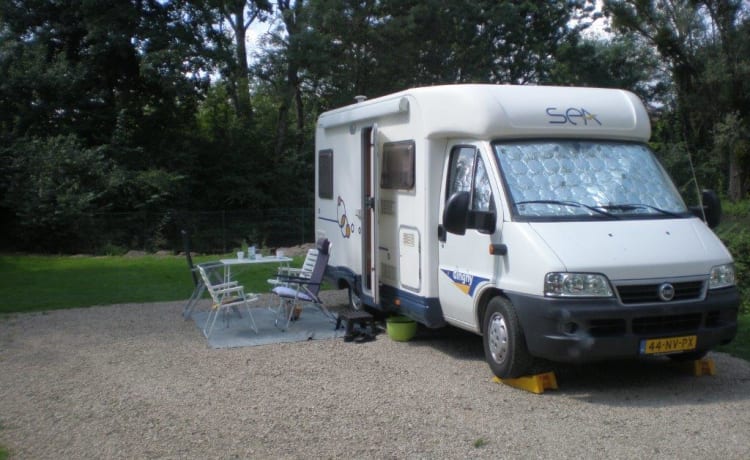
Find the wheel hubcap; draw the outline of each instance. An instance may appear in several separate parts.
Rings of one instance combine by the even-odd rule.
[[[492,357],[495,362],[502,363],[506,358],[508,351],[508,335],[507,326],[504,318],[501,314],[494,313],[490,320],[488,329],[489,341],[489,349]]]

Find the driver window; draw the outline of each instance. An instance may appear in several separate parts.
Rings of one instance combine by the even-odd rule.
[[[481,157],[477,157],[475,178],[474,185],[474,192],[471,210],[486,212],[492,211],[492,193],[487,172],[485,168],[484,163]]]
[[[472,146],[455,146],[451,152],[446,200],[455,193],[465,191],[470,192],[471,196],[468,228],[485,229],[494,228],[495,216],[495,207],[487,170],[477,149]]]
[[[446,199],[457,192],[464,191],[470,191],[475,151],[474,147],[456,147],[452,153],[450,170],[449,175],[449,181],[448,194]]]

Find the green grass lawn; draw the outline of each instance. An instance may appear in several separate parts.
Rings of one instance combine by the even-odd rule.
[[[85,257],[67,256],[7,256],[0,256],[0,313],[27,312],[132,302],[148,302],[181,300],[189,298],[193,288],[192,280],[184,257],[164,256],[123,257],[119,256]],[[268,292],[269,286],[265,281],[275,274],[277,264],[260,264],[256,265],[236,267],[237,278],[250,292]],[[229,256],[198,256],[193,262],[205,262]],[[295,266],[301,265],[302,258],[291,263]]]

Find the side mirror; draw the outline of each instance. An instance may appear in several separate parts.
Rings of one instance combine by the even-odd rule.
[[[712,190],[702,190],[702,200],[703,206],[702,208],[698,206],[690,207],[693,214],[702,219],[705,217],[705,222],[710,228],[714,228],[719,225],[721,219],[722,213],[721,201],[717,193]]]
[[[470,196],[468,191],[454,193],[448,200],[444,209],[443,216],[443,225],[446,231],[459,235],[464,235],[467,227]]]

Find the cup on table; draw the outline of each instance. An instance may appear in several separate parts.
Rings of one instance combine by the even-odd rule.
[[[255,258],[256,254],[256,250],[255,246],[250,246],[248,249],[248,258],[253,259]]]
[[[237,259],[244,259],[245,254],[244,251],[238,251],[236,255],[237,255]]]
[[[278,258],[282,258],[286,255],[285,254],[283,250],[277,250],[276,253],[276,257]]]

